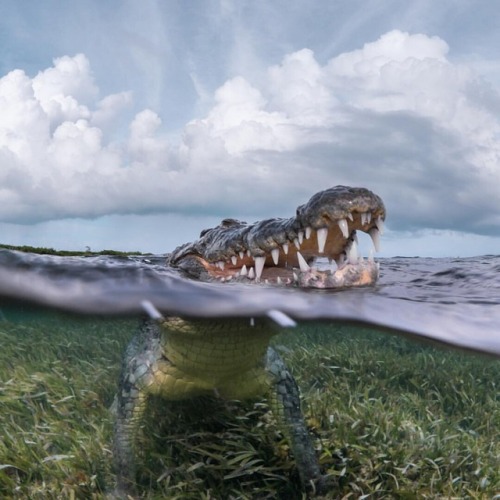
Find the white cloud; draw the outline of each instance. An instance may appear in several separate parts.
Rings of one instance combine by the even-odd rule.
[[[485,233],[498,232],[500,197],[500,99],[497,92],[467,67],[449,62],[447,44],[439,38],[393,31],[353,52],[346,52],[321,65],[311,50],[305,49],[286,55],[280,64],[269,67],[266,76],[255,82],[238,75],[222,84],[214,94],[214,105],[205,116],[186,123],[179,143],[170,142],[163,131],[166,118],[149,109],[138,111],[126,128],[119,126],[123,111],[133,106],[132,95],[128,91],[101,97],[85,55],[55,59],[53,66],[30,78],[19,69],[0,78],[0,219],[7,221],[35,221],[69,217],[92,217],[108,214],[166,212],[235,215],[285,215],[315,191],[339,183],[366,185],[382,195],[388,205],[389,219],[395,227],[451,229]]]
[[[137,167],[154,168],[160,170],[168,166],[164,163],[169,159],[169,146],[167,140],[159,134],[162,122],[159,116],[151,110],[145,110],[137,114],[130,125],[130,133],[127,144],[130,159],[132,168]]]
[[[124,91],[119,93],[108,95],[98,102],[95,111],[93,111],[91,119],[92,124],[100,128],[109,129],[115,127],[115,122],[118,118],[121,112],[132,104],[132,93],[129,91]]]
[[[79,54],[74,57],[65,56],[54,60],[54,66],[39,73],[32,79],[32,85],[34,97],[40,105],[50,121],[51,125],[59,123],[63,120],[75,122],[80,119],[89,119],[90,111],[83,103],[93,101],[98,94],[98,90],[94,83],[89,62],[83,54]]]
[[[272,67],[269,70],[271,101],[272,106],[282,110],[298,125],[307,126],[324,126],[330,123],[333,108],[337,103],[337,99],[329,87],[325,72],[315,59],[312,50],[304,49],[286,56],[281,65]]]
[[[35,97],[41,102],[43,106],[48,103],[52,99],[60,97],[71,97],[78,101],[89,102],[93,101],[98,94],[98,89],[95,84],[88,59],[82,54],[78,54],[73,57],[65,56],[54,59],[52,67],[38,73],[33,79],[33,86]]]

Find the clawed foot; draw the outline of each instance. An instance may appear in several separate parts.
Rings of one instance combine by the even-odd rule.
[[[335,491],[337,485],[334,477],[327,475],[322,475],[317,479],[311,482],[308,489],[308,497],[320,497],[329,493]]]
[[[135,500],[138,498],[134,493],[129,490],[122,488],[117,487],[113,491],[106,493],[105,499],[108,500]]]

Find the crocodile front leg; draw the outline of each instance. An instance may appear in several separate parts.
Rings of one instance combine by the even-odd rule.
[[[273,348],[269,347],[267,352],[266,363],[266,369],[271,379],[271,385],[268,395],[268,401],[272,411],[276,418],[281,429],[288,441],[295,459],[301,482],[305,490],[315,493],[323,493],[327,491],[329,482],[327,477],[321,474],[319,465],[309,432],[304,421],[300,406],[299,390],[295,380],[278,354]]]
[[[146,321],[127,347],[123,361],[119,384],[115,421],[114,444],[114,463],[117,481],[117,485],[114,496],[118,498],[125,498],[135,492],[136,462],[136,453],[135,444],[138,432],[146,406],[149,386],[153,384],[158,366],[162,361],[162,353],[160,345],[160,329],[155,323]]]

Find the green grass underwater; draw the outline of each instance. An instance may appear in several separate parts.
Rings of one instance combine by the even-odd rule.
[[[473,498],[500,498],[500,362],[486,358],[412,343],[401,338],[363,329],[327,324],[307,324],[274,340],[301,387],[304,413],[314,438],[324,471],[334,476],[338,486],[327,498]],[[113,488],[112,457],[112,416],[109,409],[114,398],[122,353],[138,322],[132,319],[105,320],[73,317],[52,313],[32,314],[4,309],[0,321],[0,497],[40,499],[101,499]],[[294,462],[263,401],[242,403],[205,400],[173,405],[154,399],[145,425],[139,475],[141,498],[216,499],[302,498]]]

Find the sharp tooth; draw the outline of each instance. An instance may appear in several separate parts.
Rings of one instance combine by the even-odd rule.
[[[305,238],[308,239],[310,238],[312,232],[312,228],[309,226],[305,228]]]
[[[256,256],[255,259],[255,272],[257,279],[260,279],[265,263],[266,257],[264,256]]]
[[[299,248],[300,250],[300,243],[298,239],[296,237],[293,241],[293,242],[298,250]]]
[[[274,248],[271,252],[271,254],[273,261],[275,265],[278,265],[279,259],[279,253],[280,253],[278,248]]]
[[[344,238],[348,238],[349,236],[348,224],[346,219],[340,219],[336,222],[338,222],[338,225],[344,237]]]
[[[368,232],[372,240],[375,251],[378,252],[380,251],[380,233],[378,229],[374,228],[372,228]]]
[[[237,258],[234,254],[231,258],[232,265],[235,266],[236,266],[237,262]]]
[[[222,270],[224,270],[224,267],[225,265],[223,261],[219,261],[216,263],[217,267],[218,267]]]
[[[304,233],[303,231],[299,231],[298,234],[298,240],[301,245],[302,245],[304,237]]]
[[[361,213],[361,223],[362,225],[369,224],[371,221],[371,213],[369,212],[363,212],[365,213]]]
[[[298,324],[291,318],[281,311],[276,309],[273,309],[267,312],[267,316],[280,326],[284,328],[289,327],[294,327]]]
[[[269,280],[267,279],[265,279],[264,282],[265,284],[269,284]]]
[[[326,228],[318,228],[317,231],[318,249],[319,253],[323,253],[325,248],[327,238],[328,234],[328,229]]]
[[[240,271],[240,276],[247,276],[248,274],[248,270],[246,265],[243,265]]]
[[[150,318],[158,321],[160,320],[164,320],[163,316],[153,304],[148,300],[142,300],[141,305],[144,310],[148,315]]]
[[[245,252],[244,251],[240,251],[239,254],[240,259],[243,259],[245,255]]]
[[[383,234],[384,230],[384,223],[383,219],[379,216],[375,221],[375,223],[377,227],[380,232],[380,234]]]
[[[357,244],[354,240],[352,242],[348,249],[347,250],[347,258],[350,264],[356,264],[358,260]]]
[[[251,267],[248,272],[248,277],[249,279],[253,279],[255,278],[255,274],[254,269],[255,268]]]
[[[297,252],[297,256],[301,272],[306,272],[310,271],[310,268],[306,261],[300,252]]]
[[[284,243],[282,246],[284,254],[287,255],[288,253],[289,248],[289,244],[288,243]]]
[[[278,275],[276,282],[277,284],[281,285],[282,283],[282,281],[280,277]]]
[[[250,250],[247,250],[246,253],[248,257],[251,257],[252,256]]]
[[[352,213],[349,212],[347,215],[347,219],[348,218],[352,221],[354,220],[353,217]]]
[[[234,276],[230,275],[226,277],[226,281],[230,281],[233,277]]]
[[[298,282],[299,278],[296,272],[294,270],[293,273],[293,280],[296,282]]]

